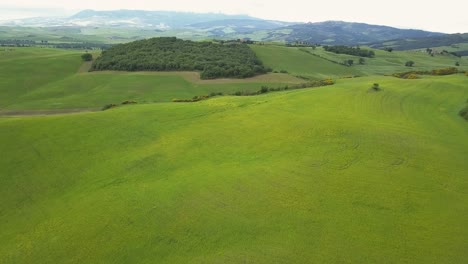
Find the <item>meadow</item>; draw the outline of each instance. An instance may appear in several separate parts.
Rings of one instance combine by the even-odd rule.
[[[207,81],[201,80],[197,72],[87,72],[90,63],[82,63],[80,56],[83,52],[77,51],[64,51],[56,49],[32,48],[16,48],[12,51],[0,51],[0,91],[2,95],[0,99],[0,111],[59,109],[67,109],[86,108],[99,109],[106,104],[117,103],[127,100],[135,100],[141,103],[160,102],[168,102],[175,98],[188,99],[194,96],[205,95],[214,92],[218,93],[229,94],[239,91],[256,91],[265,85],[274,87],[300,83],[305,81],[286,74],[270,74],[244,79],[223,79]]]
[[[333,63],[295,48],[266,45],[252,47],[265,64],[276,70],[286,69],[290,74],[269,74],[243,80],[201,80],[194,72],[150,73],[103,72],[88,73],[77,52],[42,49],[18,49],[10,53],[0,53],[0,111],[47,109],[96,109],[106,103],[132,99],[146,102],[102,111],[40,116],[0,116],[0,199],[0,263],[465,263],[467,258],[468,172],[468,122],[458,115],[468,100],[468,77],[463,74],[444,76],[423,76],[419,79],[409,80],[372,74],[371,66],[347,67]],[[336,85],[309,89],[275,92],[254,96],[221,96],[193,103],[171,103],[171,98],[198,95],[212,91],[232,91],[261,86],[304,82],[292,75],[303,75],[312,78],[334,77]],[[382,63],[382,72],[398,70],[379,61],[377,52],[375,63]],[[349,74],[370,75],[358,78],[343,78]],[[374,83],[379,83],[379,90],[370,89]],[[387,56],[407,56],[396,52]],[[424,62],[439,67],[443,63]]]
[[[302,76],[314,79],[335,78],[339,78],[355,76],[390,75],[393,73],[415,70],[430,70],[438,68],[454,67],[456,62],[460,62],[459,70],[464,71],[468,70],[468,57],[459,58],[452,55],[439,55],[432,57],[430,55],[417,51],[397,51],[389,52],[381,50],[373,50],[376,54],[374,58],[364,58],[364,64],[359,64],[359,57],[350,55],[327,52],[321,46],[314,49],[310,47],[287,47],[279,45],[253,45],[251,46],[256,52],[258,57],[268,66],[277,71],[284,70],[296,76]],[[350,67],[341,64],[346,60],[353,60],[354,64]],[[404,63],[411,60],[415,62],[414,67],[406,67]],[[368,49],[365,46],[361,49]]]

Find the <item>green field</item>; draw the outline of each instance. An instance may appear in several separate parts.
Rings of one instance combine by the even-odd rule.
[[[289,84],[300,83],[304,81],[291,76],[283,74],[270,74],[242,80],[225,80],[201,81],[198,73],[182,72],[151,73],[147,72],[128,73],[120,72],[95,72],[89,73],[84,69],[80,68],[81,63],[80,52],[76,51],[63,51],[51,49],[31,48],[17,48],[12,51],[0,51],[0,111],[16,110],[47,109],[98,108],[110,103],[119,103],[126,100],[136,100],[141,103],[156,102],[168,102],[175,98],[189,99],[194,96],[210,94],[212,92],[220,92],[228,94],[238,91],[258,91],[262,85],[267,85],[273,87]]]
[[[271,67],[277,71],[285,70],[291,74],[301,76],[318,79],[332,78],[348,76],[353,76],[361,73],[352,67],[348,67],[334,63],[328,61],[306,53],[297,48],[288,48],[283,46],[263,45],[251,45],[251,47],[257,54],[257,55],[266,65]]]
[[[375,60],[368,65],[344,67],[295,48],[267,45],[252,47],[265,64],[277,70],[287,70],[290,74],[269,74],[243,80],[200,80],[195,72],[118,72],[87,73],[88,64],[80,62],[80,52],[33,48],[0,51],[0,171],[0,263],[329,263],[465,263],[468,258],[468,177],[468,122],[457,114],[468,101],[468,77],[462,74],[439,77],[427,76],[412,80],[376,75],[398,72],[397,61],[420,55],[411,53],[377,53]],[[304,82],[293,75],[319,79],[330,77],[337,79],[334,86],[269,93],[255,96],[221,96],[193,103],[171,103],[172,98],[189,98],[214,91],[228,93],[241,90],[256,90],[263,85],[272,86]],[[102,111],[65,114],[69,109],[97,110],[104,105],[132,99],[141,103]],[[444,66],[442,58],[437,62],[421,57],[421,67]],[[35,110],[57,110],[56,115],[32,116]],[[379,83],[380,91],[371,90],[373,83]],[[366,76],[358,78],[342,78],[350,75]],[[16,112],[17,117],[1,113]],[[395,59],[395,66],[385,63]]]
[[[337,54],[325,51],[320,46],[314,50],[311,48],[301,48],[303,49],[327,59],[339,62],[350,59],[354,60],[354,66],[352,66],[355,70],[361,72],[361,75],[383,75],[414,70],[419,70],[423,71],[441,68],[454,67],[456,62],[460,62],[460,67],[456,67],[461,71],[468,70],[468,57],[459,58],[452,55],[437,55],[432,57],[426,53],[418,51],[397,51],[389,52],[381,50],[372,50],[376,53],[374,58],[365,58],[365,65],[358,65],[359,57],[343,54]],[[405,64],[408,61],[415,61],[414,67],[406,67]],[[362,47],[363,49],[367,49],[366,47]]]
[[[322,47],[313,48],[302,48],[267,45],[252,45],[251,47],[256,51],[258,56],[269,66],[278,71],[285,70],[294,75],[302,76],[319,79],[330,77],[335,78],[355,76],[383,75],[414,70],[430,70],[439,68],[454,67],[457,60],[460,64],[459,71],[468,70],[468,57],[458,58],[452,55],[439,55],[432,57],[424,53],[413,51],[407,51],[403,52],[399,51],[390,52],[379,50],[373,50],[376,54],[375,58],[365,58],[365,65],[358,65],[359,57],[343,54],[338,54],[324,51]],[[354,66],[350,67],[337,64],[350,59],[354,61]],[[406,67],[404,63],[410,60],[415,61],[415,67]]]

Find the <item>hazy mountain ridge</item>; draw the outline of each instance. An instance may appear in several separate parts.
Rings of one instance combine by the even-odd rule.
[[[65,27],[86,29],[88,35],[91,28],[100,28],[104,30],[91,34],[104,34],[106,28],[111,28],[113,33],[110,38],[114,41],[118,39],[128,40],[162,36],[174,36],[186,39],[239,39],[246,38],[257,41],[301,42],[316,43],[326,45],[366,45],[385,42],[393,40],[439,37],[443,39],[446,34],[412,29],[402,29],[386,26],[338,21],[329,21],[314,23],[300,23],[266,20],[245,15],[229,15],[218,13],[199,13],[164,11],[122,10],[106,11],[84,10],[70,17],[58,18],[34,18],[0,21],[0,26],[42,27],[46,28]],[[135,32],[130,36],[125,33],[130,31]],[[144,33],[139,34],[138,31],[145,31]],[[147,31],[152,31],[151,35]]]
[[[446,34],[420,30],[408,29],[400,29],[388,26],[374,25],[363,23],[358,23],[338,21],[324,21],[326,22],[310,23],[293,25],[270,32],[266,40],[283,40],[287,42],[302,41],[323,44],[341,45],[364,44],[386,40],[406,38],[417,38],[437,36],[441,36]],[[289,30],[289,34],[280,34],[285,30]]]
[[[450,46],[462,43],[468,43],[468,33],[464,33],[462,34],[449,34],[441,36],[435,36],[415,39],[413,38],[403,39],[399,39],[381,42],[370,44],[371,47],[380,49],[387,48],[392,48],[398,50],[403,50],[418,49],[432,47],[446,46]]]
[[[248,19],[255,20],[255,18],[245,15],[230,15],[214,13],[195,13],[185,12],[163,11],[126,10],[101,11],[88,10],[83,10],[76,14],[69,17],[59,18],[32,18],[0,21],[0,25],[21,26],[92,26],[104,27],[106,26],[119,27],[138,27],[177,28],[184,28],[191,24],[207,22],[216,20],[235,19]]]

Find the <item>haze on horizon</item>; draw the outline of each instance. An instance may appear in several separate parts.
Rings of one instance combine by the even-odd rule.
[[[468,2],[464,0],[453,0],[445,4],[434,4],[429,1],[416,0],[412,1],[397,0],[389,1],[358,0],[352,1],[322,1],[312,2],[308,0],[291,0],[287,1],[247,0],[227,1],[205,0],[193,1],[175,0],[169,1],[153,0],[104,0],[98,1],[84,0],[80,1],[60,0],[44,0],[39,3],[33,0],[18,0],[13,3],[6,3],[0,0],[0,14],[1,20],[43,16],[68,16],[85,9],[104,10],[130,9],[137,10],[159,10],[193,12],[199,13],[210,12],[230,14],[246,14],[257,18],[296,22],[317,22],[331,20],[338,20],[390,26],[401,28],[409,28],[448,33],[468,33],[468,17],[465,13],[468,8]]]

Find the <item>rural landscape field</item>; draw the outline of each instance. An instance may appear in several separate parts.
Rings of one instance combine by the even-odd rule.
[[[142,11],[95,11],[87,10],[68,18],[11,20],[0,25],[0,235],[0,263],[461,263],[468,263],[468,34],[447,34],[343,22],[301,23],[284,22],[221,14],[147,13],[144,17]],[[126,24],[133,16],[141,18],[146,26],[133,27]]]

